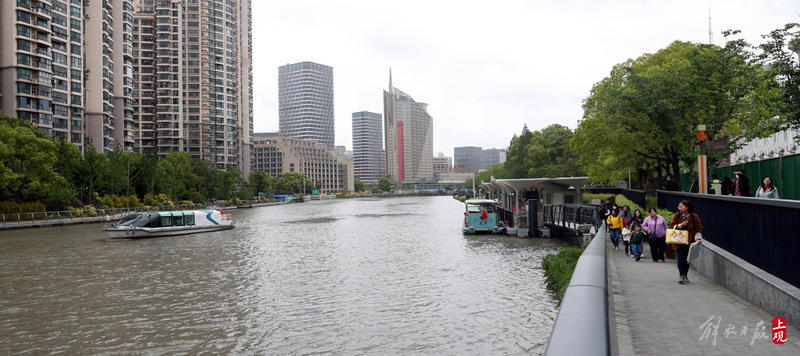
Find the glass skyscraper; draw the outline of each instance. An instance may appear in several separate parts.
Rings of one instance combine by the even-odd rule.
[[[353,150],[354,172],[355,179],[367,182],[374,182],[386,175],[385,154],[383,147],[383,137],[382,118],[381,114],[365,111],[352,113],[352,120]]]
[[[334,127],[334,110],[333,67],[311,62],[300,62],[279,67],[279,131],[282,136],[314,141],[333,149],[335,136]]]
[[[416,102],[412,97],[393,86],[390,71],[389,86],[389,91],[384,91],[385,135],[387,175],[395,182],[419,182],[433,179],[433,131],[432,118],[427,112],[427,104]]]

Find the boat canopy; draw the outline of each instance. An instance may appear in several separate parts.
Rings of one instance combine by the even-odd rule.
[[[467,204],[472,204],[476,205],[485,204],[495,204],[499,203],[495,200],[489,199],[469,199],[464,202]]]

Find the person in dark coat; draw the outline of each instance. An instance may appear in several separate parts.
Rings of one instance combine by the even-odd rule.
[[[666,179],[663,186],[663,190],[672,191],[679,191],[680,189],[676,182],[674,180],[672,175],[667,173],[666,178]]]
[[[735,174],[735,178],[731,184],[731,188],[728,195],[739,196],[743,196],[748,197],[752,196],[748,178],[746,177],[743,169],[739,169],[734,172]]]
[[[732,186],[732,182],[730,178],[726,176],[726,177],[723,178],[721,189],[721,194],[724,195],[731,195],[730,192],[730,187]]]

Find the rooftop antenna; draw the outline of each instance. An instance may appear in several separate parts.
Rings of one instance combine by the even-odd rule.
[[[712,45],[714,44],[713,34],[712,25],[711,9],[709,7],[709,44]]]

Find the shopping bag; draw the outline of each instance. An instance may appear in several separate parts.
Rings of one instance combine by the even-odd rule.
[[[695,259],[699,254],[700,248],[698,243],[694,241],[690,246],[687,258],[687,259],[691,264],[691,261]]]
[[[688,230],[671,229],[667,229],[666,234],[666,244],[677,244],[688,245],[689,243],[688,234]]]

